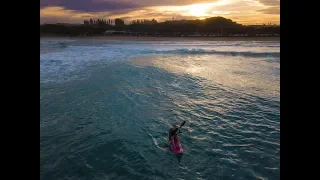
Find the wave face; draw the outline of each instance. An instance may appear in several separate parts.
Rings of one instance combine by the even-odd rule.
[[[280,42],[229,42],[208,41],[204,42],[190,41],[177,42],[163,41],[115,41],[93,40],[41,40],[40,45],[40,180],[67,179],[241,179],[280,179]],[[186,121],[180,136],[185,152],[183,156],[176,156],[170,152],[167,145],[167,133],[171,125],[181,123]]]

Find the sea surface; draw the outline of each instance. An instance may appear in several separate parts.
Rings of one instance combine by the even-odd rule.
[[[92,180],[121,179],[125,180],[138,179],[162,180],[173,179],[181,180],[252,179],[280,179],[280,42],[244,41],[151,41],[82,40],[48,39],[40,41],[40,180]],[[186,122],[179,133],[185,154],[178,156],[170,152],[167,143],[168,129],[175,124]]]

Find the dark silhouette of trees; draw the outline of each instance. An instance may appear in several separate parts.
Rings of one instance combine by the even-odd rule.
[[[212,17],[202,20],[175,20],[162,22],[158,22],[154,19],[150,20],[145,19],[141,19],[133,20],[126,25],[123,20],[118,18],[113,21],[112,19],[105,20],[103,19],[94,19],[84,20],[82,25],[50,24],[46,24],[40,25],[40,36],[46,34],[48,35],[53,34],[63,36],[80,36],[84,35],[88,36],[93,35],[102,35],[107,30],[116,30],[123,31],[123,30],[132,32],[133,34],[137,34],[152,35],[161,34],[164,36],[177,36],[194,34],[203,35],[216,34],[224,36],[229,36],[235,34],[246,34],[249,36],[255,36],[255,34],[280,34],[280,26],[245,26],[237,23],[229,19],[221,17]]]
[[[122,19],[116,18],[114,22],[115,22],[115,26],[117,30],[120,30],[124,28],[124,21]]]
[[[110,24],[110,20],[106,21],[108,20],[100,19],[92,19],[88,20],[84,20],[84,21],[83,25],[90,26],[88,25],[92,26],[96,26],[103,27],[107,28],[111,26]]]
[[[143,20],[136,19],[138,20],[132,20],[129,24],[129,25],[138,24],[155,24],[158,22],[154,19],[150,20],[145,19]]]

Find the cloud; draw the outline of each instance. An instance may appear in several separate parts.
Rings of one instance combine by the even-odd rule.
[[[134,4],[130,2],[112,1],[92,0],[44,0],[40,1],[40,9],[48,7],[62,7],[66,9],[79,11],[86,12],[93,12],[110,11],[123,9],[136,8],[141,7],[141,6]]]
[[[54,23],[58,22],[65,23],[78,23],[83,22],[84,19],[87,19],[91,17],[93,17],[97,16],[92,13],[80,12],[73,10],[69,10],[62,7],[47,7],[40,10],[40,24],[45,23]]]
[[[280,8],[278,7],[269,7],[267,8],[258,10],[256,11],[261,12],[265,14],[280,14]]]
[[[128,0],[41,0],[40,3],[40,8],[43,8],[52,6],[56,6],[63,7],[67,9],[88,12],[114,11],[117,10],[135,8],[140,8],[152,6],[161,6],[180,5],[184,5],[200,3],[215,2],[220,0],[163,0],[159,1],[141,0],[134,0],[136,1]]]
[[[135,0],[135,3],[140,5],[143,6],[175,6],[186,5],[194,4],[211,3],[220,1],[218,0]],[[124,0],[127,2],[132,2],[132,0]]]
[[[267,6],[280,6],[280,0],[259,0],[260,3]]]

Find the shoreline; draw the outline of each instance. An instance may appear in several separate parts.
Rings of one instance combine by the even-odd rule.
[[[139,36],[138,38],[135,36],[100,36],[80,37],[74,37],[54,36],[42,36],[44,37],[40,37],[40,40],[55,40],[59,39],[72,40],[78,40],[82,39],[91,40],[120,40],[141,41],[191,41],[189,40],[198,41],[202,40],[203,41],[280,41],[280,37],[161,37],[143,36]]]

